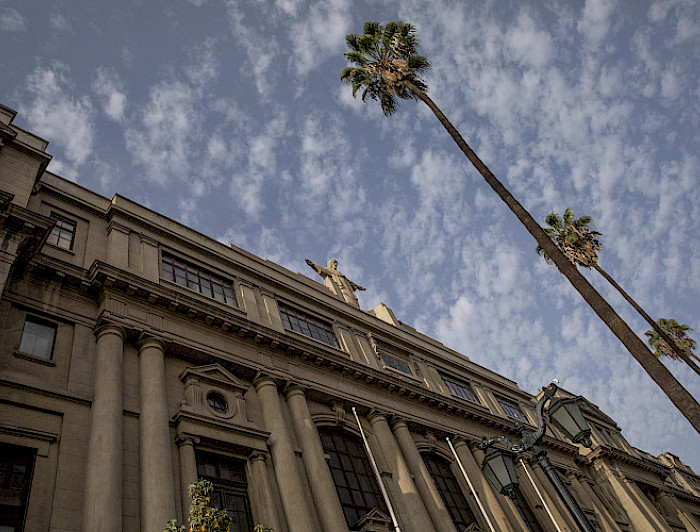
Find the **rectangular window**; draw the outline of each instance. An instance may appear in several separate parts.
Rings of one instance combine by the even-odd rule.
[[[207,297],[215,299],[231,306],[237,306],[233,290],[233,285],[232,281],[226,280],[189,263],[183,261],[163,252],[161,263],[161,277],[167,280],[186,287]]]
[[[35,449],[6,444],[0,444],[0,531],[19,531],[23,529],[36,453]]]
[[[47,242],[55,246],[68,250],[72,250],[74,241],[76,226],[76,222],[61,216],[53,212],[50,217],[55,220],[55,224],[50,234],[47,239]]]
[[[409,375],[413,375],[410,365],[406,361],[392,355],[385,353],[381,352],[380,357],[385,366],[392,368],[401,372]]]
[[[495,396],[499,404],[507,416],[513,419],[516,419],[523,422],[527,422],[523,414],[516,403],[508,399],[499,396]]]
[[[479,403],[479,401],[471,386],[466,382],[447,376],[441,375],[450,393],[454,396],[462,398],[475,403]]]
[[[25,322],[21,340],[20,342],[19,351],[40,358],[51,361],[57,327],[56,325],[31,316],[27,316]]]
[[[331,325],[312,316],[286,306],[279,304],[280,314],[285,328],[315,339],[333,347],[340,348]]]

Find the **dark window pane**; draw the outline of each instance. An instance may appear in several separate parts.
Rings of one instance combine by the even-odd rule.
[[[66,219],[52,213],[51,217],[56,220],[56,221],[51,233],[47,239],[47,242],[54,245],[68,250],[72,249],[75,233],[76,224],[74,221]]]
[[[413,374],[410,367],[406,361],[402,360],[391,355],[385,353],[381,353],[381,358],[385,365],[392,368],[407,374],[411,375]]]
[[[442,457],[432,454],[424,454],[423,457],[426,466],[434,480],[439,493],[455,525],[458,530],[463,530],[476,520],[473,514],[450,467],[450,463]]]
[[[526,421],[524,416],[520,410],[517,404],[509,400],[499,396],[496,396],[497,401],[503,409],[506,415],[511,418],[519,420],[524,422]]]
[[[315,339],[337,348],[338,344],[330,324],[321,321],[314,317],[301,312],[279,304],[279,308],[283,323],[286,329],[294,331]]]
[[[219,277],[194,265],[179,261],[167,254],[163,253],[162,257],[161,274],[163,278],[200,293],[207,297],[212,298],[232,306],[236,306],[236,302],[230,282]]]
[[[52,354],[56,331],[56,325],[46,323],[31,317],[27,317],[25,323],[19,349],[22,352],[47,360],[52,359]]]
[[[453,395],[477,403],[479,402],[472,388],[468,383],[449,377],[442,375],[443,379],[449,392]]]
[[[342,464],[341,468],[331,467],[331,471],[347,523],[351,527],[363,516],[373,508],[377,508],[383,512],[387,511],[378,485],[374,476],[368,476],[366,472],[371,470],[362,441],[355,436],[335,429],[321,428],[319,432],[324,450],[330,456],[329,464]]]

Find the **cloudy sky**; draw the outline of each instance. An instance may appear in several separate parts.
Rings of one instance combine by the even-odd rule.
[[[0,0],[0,102],[19,111],[16,123],[50,140],[51,170],[107,196],[117,192],[208,234],[313,277],[303,258],[322,263],[336,257],[347,276],[368,289],[359,296],[364,310],[384,302],[404,321],[512,379],[532,394],[556,376],[568,390],[586,396],[619,422],[630,443],[654,454],[672,450],[700,472],[699,436],[560,275],[534,253],[534,241],[467,162],[424,104],[405,101],[390,120],[373,104],[362,105],[339,80],[347,33],[359,33],[365,20],[413,22],[433,68],[427,78],[431,95],[485,162],[538,220],[553,210],[593,215],[595,228],[605,234],[600,262],[653,317],[673,317],[700,330],[700,259],[699,114],[700,4],[692,0],[638,1],[541,1],[175,0],[73,1]],[[586,275],[640,335],[648,328],[594,271]],[[695,397],[700,397],[700,379],[680,363],[666,364]]]

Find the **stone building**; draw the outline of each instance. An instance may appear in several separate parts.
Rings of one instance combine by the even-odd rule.
[[[0,105],[0,324],[0,531],[161,531],[170,518],[184,519],[188,505],[187,486],[202,476],[214,482],[213,502],[230,510],[236,531],[249,531],[258,523],[280,532],[389,531],[394,517],[403,532],[522,531],[573,531],[577,528],[548,481],[527,453],[516,462],[521,485],[514,501],[497,493],[479,470],[484,454],[476,445],[483,437],[499,434],[517,438],[514,420],[533,426],[536,399],[513,383],[399,321],[385,304],[364,312],[353,292],[362,288],[342,274],[334,260],[306,272],[323,283],[202,235],[118,194],[108,199],[48,172],[47,142],[11,124],[16,112]],[[541,443],[592,522],[601,532],[700,530],[700,477],[673,454],[654,457],[629,445],[612,419],[584,399],[583,409],[592,426],[594,444],[591,450],[573,444],[552,429]]]

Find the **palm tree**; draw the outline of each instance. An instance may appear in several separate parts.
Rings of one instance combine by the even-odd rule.
[[[654,321],[621,287],[598,263],[598,253],[602,248],[598,238],[601,233],[591,230],[589,226],[592,220],[590,216],[582,216],[577,219],[571,209],[567,209],[562,217],[553,211],[546,217],[544,231],[559,248],[572,264],[586,268],[593,268],[604,277],[647,322],[652,328],[655,334],[664,345],[666,350],[673,353],[672,358],[683,360],[700,376],[700,368],[689,357],[687,353],[670,338],[666,330]],[[548,263],[552,262],[539,244],[536,252],[543,256]],[[656,347],[653,343],[649,345]]]
[[[390,22],[384,27],[378,22],[367,21],[360,35],[350,34],[345,37],[350,50],[345,56],[352,65],[343,69],[341,73],[341,80],[352,85],[353,95],[362,89],[362,100],[366,101],[367,97],[380,101],[382,110],[387,117],[396,111],[396,98],[421,100],[428,106],[451,136],[460,149],[491,187],[507,205],[574,287],[681,412],[700,434],[700,405],[659,360],[654,357],[644,343],[615,312],[612,308],[563,254],[529,213],[488,169],[432,100],[426,93],[427,86],[420,76],[429,68],[429,62],[425,57],[417,55],[418,43],[413,26],[403,22]]]
[[[651,347],[655,349],[654,354],[659,358],[667,356],[675,360],[681,359],[685,361],[683,355],[700,360],[692,351],[696,347],[696,343],[687,333],[693,330],[688,325],[680,324],[674,319],[670,319],[660,318],[657,323],[658,327],[665,335],[660,335],[656,329],[646,331],[644,334],[649,338],[648,342]]]

